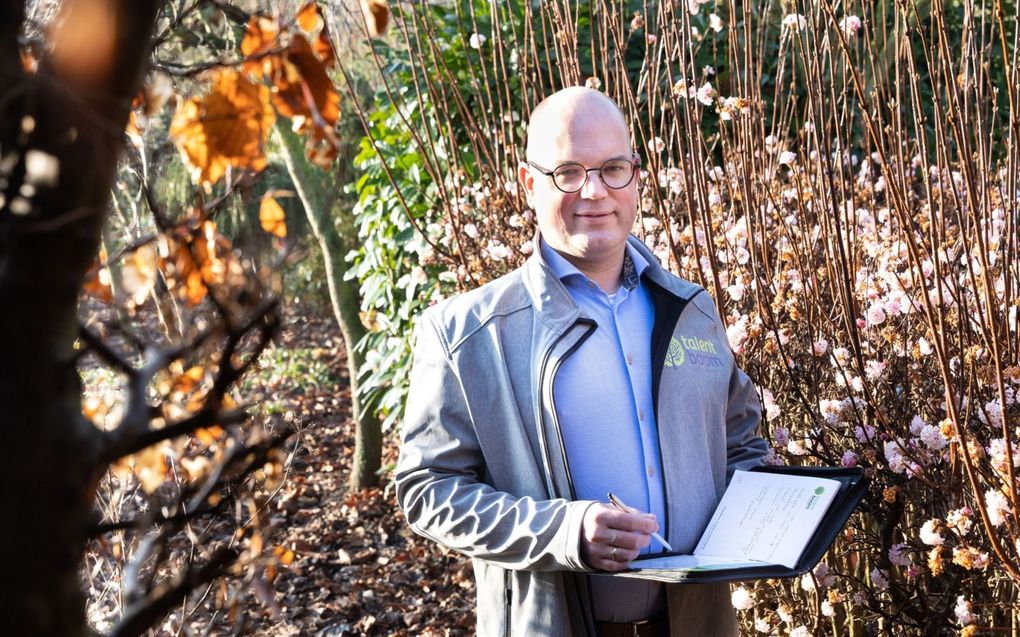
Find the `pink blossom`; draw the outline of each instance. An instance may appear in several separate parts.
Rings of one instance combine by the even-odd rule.
[[[843,18],[840,22],[840,28],[844,33],[847,38],[856,36],[863,26],[862,20],[859,17],[852,15]]]
[[[889,583],[886,571],[875,568],[870,573],[870,579],[874,587],[879,590],[883,590],[888,588]]]
[[[875,427],[871,425],[855,426],[854,433],[856,438],[859,443],[866,443],[874,440],[876,431]]]
[[[886,319],[886,314],[881,304],[879,303],[875,303],[868,308],[867,315],[867,320],[868,324],[873,326],[882,324]]]
[[[922,542],[930,546],[943,546],[945,541],[940,531],[941,523],[938,519],[932,518],[925,522],[922,526],[919,532],[919,537]]]
[[[851,468],[857,465],[858,458],[857,454],[853,451],[847,450],[843,455],[841,459],[841,466],[847,468]]]
[[[819,338],[813,345],[813,352],[815,356],[823,356],[828,350],[829,344],[827,340],[823,338]]]
[[[783,427],[777,427],[773,433],[773,437],[777,446],[784,446],[788,443],[789,439],[789,433],[787,429]]]
[[[906,544],[900,543],[891,546],[888,552],[889,559],[892,564],[898,566],[909,566],[912,562],[908,554],[905,552]]]
[[[865,374],[869,380],[876,380],[882,377],[886,367],[886,363],[876,360],[869,360],[865,362]]]
[[[1010,506],[1007,499],[1001,490],[988,490],[985,494],[985,502],[990,523],[994,526],[1000,526],[1006,521],[1006,517],[1010,512]]]
[[[698,101],[707,106],[709,106],[713,104],[718,94],[710,82],[705,82],[702,86],[698,88],[696,95]]]
[[[795,31],[800,31],[806,29],[807,23],[805,17],[800,14],[787,14],[782,21],[782,25],[786,30]]]
[[[739,586],[731,593],[731,603],[735,609],[744,611],[753,608],[754,604],[754,599],[751,593],[743,586]]]
[[[973,522],[972,518],[973,514],[973,510],[968,506],[964,506],[949,513],[946,517],[946,523],[947,527],[956,531],[959,535],[964,536],[968,534],[971,529]]]
[[[895,473],[904,473],[906,470],[906,464],[902,455],[899,443],[895,441],[889,441],[884,443],[884,454],[890,470]]]
[[[972,624],[975,620],[972,610],[972,604],[962,595],[957,597],[954,613],[958,621],[962,625]]]
[[[835,582],[835,576],[831,571],[826,562],[820,562],[813,570],[814,577],[818,585],[823,588],[831,587]]]
[[[948,442],[939,428],[931,425],[925,425],[921,432],[919,437],[924,444],[930,449],[937,451],[943,449],[947,446]]]

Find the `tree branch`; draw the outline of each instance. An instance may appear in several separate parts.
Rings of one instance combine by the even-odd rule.
[[[157,621],[163,617],[186,598],[192,591],[224,574],[227,567],[238,559],[239,554],[231,549],[219,548],[205,564],[197,568],[191,566],[173,585],[158,588],[150,595],[127,609],[122,619],[108,637],[134,637],[143,634]]]

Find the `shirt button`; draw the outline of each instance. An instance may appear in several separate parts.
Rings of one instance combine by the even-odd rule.
[[[649,477],[653,477],[654,475],[654,470],[652,466],[648,466],[647,469],[647,474]]]
[[[628,354],[626,356],[626,361],[628,365],[633,365],[633,359],[632,355]]]
[[[645,417],[643,410],[639,410],[638,417],[639,415],[639,420],[644,421]]]

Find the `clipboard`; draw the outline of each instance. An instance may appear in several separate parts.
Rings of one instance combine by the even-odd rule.
[[[683,554],[679,552],[665,552],[641,557],[633,561],[630,570],[616,573],[611,576],[645,579],[671,583],[694,584],[747,581],[761,579],[789,578],[801,575],[814,568],[831,546],[866,493],[868,484],[863,468],[771,466],[758,466],[749,471],[824,478],[838,481],[841,485],[839,490],[793,568],[778,564],[759,564],[730,567],[720,567],[682,569],[642,568],[642,561]]]

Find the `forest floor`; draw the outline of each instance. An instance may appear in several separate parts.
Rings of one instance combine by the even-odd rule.
[[[309,311],[294,304],[285,308],[283,325],[274,343],[240,385],[243,397],[276,422],[286,422],[299,433],[288,442],[289,463],[282,482],[259,507],[258,532],[267,553],[280,548],[294,552],[290,563],[255,571],[258,577],[223,579],[196,591],[186,604],[149,632],[150,637],[215,637],[228,635],[338,637],[367,635],[445,637],[475,634],[474,579],[469,560],[412,533],[396,504],[391,471],[383,473],[378,487],[353,492],[347,485],[355,441],[345,349],[338,327],[327,310]],[[90,622],[103,633],[122,615],[126,576],[116,537],[90,542],[83,575]],[[241,504],[233,516],[222,516],[174,537],[170,548],[182,556],[192,554],[194,543],[231,545],[246,514]],[[397,461],[398,432],[386,433],[383,468]],[[114,500],[101,488],[100,502]]]
[[[467,635],[475,633],[474,584],[470,561],[412,533],[397,506],[390,472],[383,475],[378,488],[351,492],[347,483],[354,449],[354,424],[350,416],[350,388],[343,342],[333,319],[304,316],[289,308],[278,340],[275,361],[311,359],[311,364],[290,364],[255,379],[264,383],[263,392],[301,424],[303,439],[288,476],[271,507],[273,520],[279,530],[274,542],[292,549],[296,558],[274,580],[275,600],[248,612],[249,624],[243,633],[264,636],[309,635],[327,637],[354,635]],[[395,431],[386,435],[383,465],[396,461],[398,439]]]

